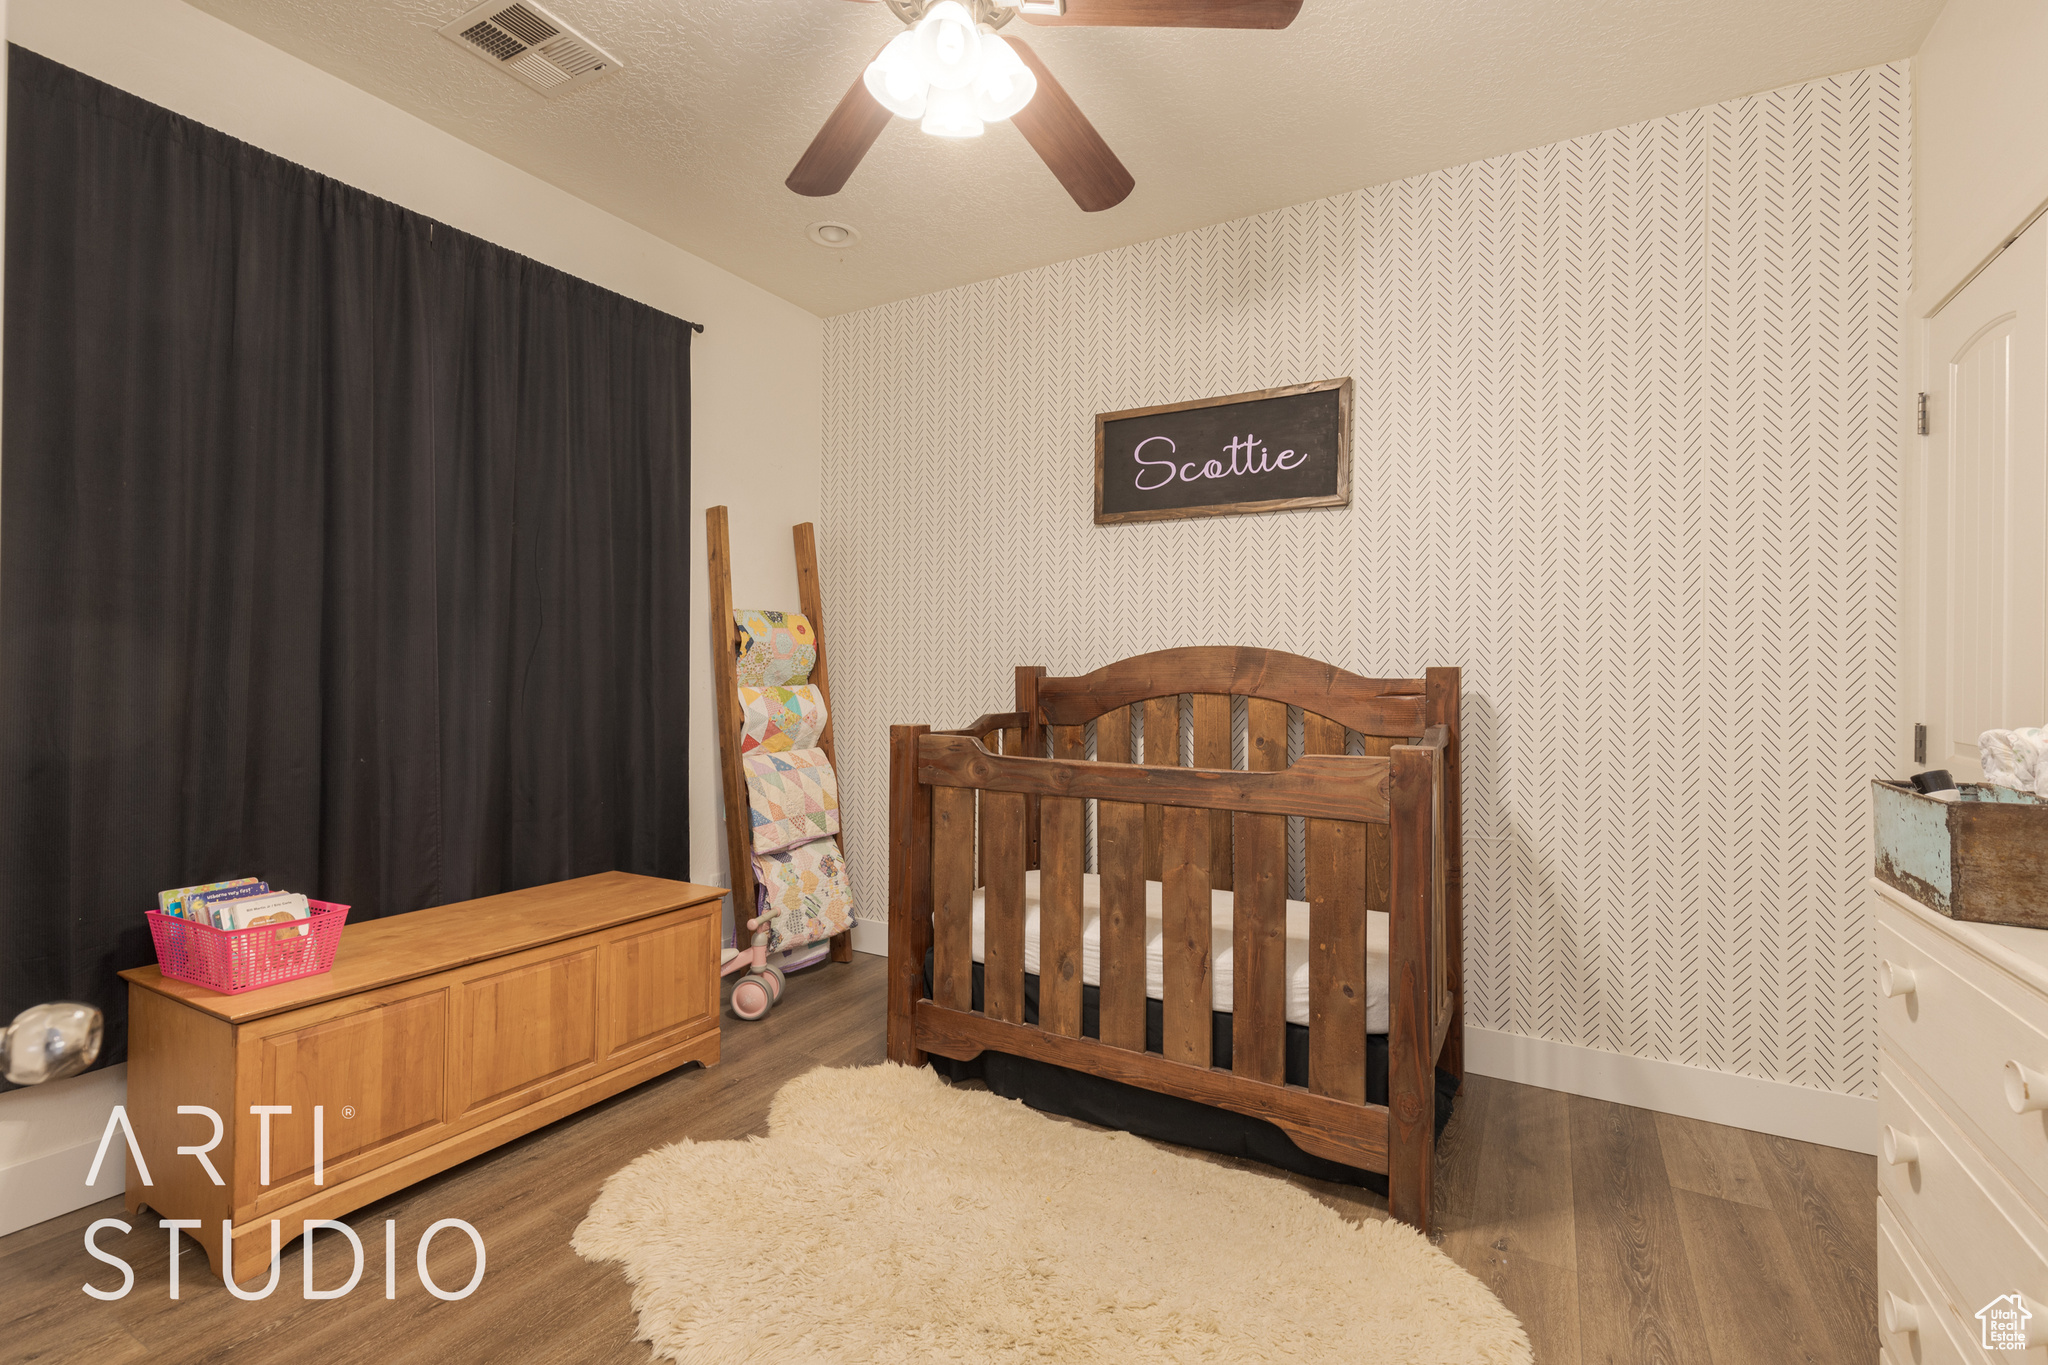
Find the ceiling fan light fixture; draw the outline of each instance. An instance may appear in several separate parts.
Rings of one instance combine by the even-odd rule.
[[[999,36],[992,33],[982,35],[982,62],[972,87],[975,114],[986,122],[1007,121],[1028,104],[1036,92],[1036,78],[1010,45]]]
[[[980,137],[984,131],[984,122],[976,113],[974,101],[969,92],[963,89],[935,89],[931,93],[921,124],[922,132],[936,136],[954,138]]]
[[[939,137],[966,138],[982,136],[987,122],[1005,122],[1029,103],[1037,91],[1037,78],[1011,45],[990,30],[977,27],[968,9],[957,0],[937,0],[914,27],[894,37],[863,71],[863,84],[876,103],[894,116],[919,120],[923,132]]]
[[[929,86],[919,68],[913,32],[906,31],[894,38],[864,71],[864,82],[871,96],[894,116],[920,119],[925,113]]]
[[[981,50],[984,40],[968,10],[957,0],[941,0],[928,11],[911,32],[919,72],[935,90],[963,90],[972,83],[981,65]]]

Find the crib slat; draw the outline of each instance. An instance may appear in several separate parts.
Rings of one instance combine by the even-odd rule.
[[[933,986],[933,1000],[949,1009],[970,1010],[972,999],[972,908],[975,868],[975,791],[970,788],[932,787]]]
[[[974,866],[974,884],[978,889],[985,884],[986,872],[986,825],[977,819]],[[1001,753],[1001,730],[993,730],[982,736],[979,741],[988,752],[995,754]]]
[[[1233,1070],[1254,1079],[1280,1084],[1285,1076],[1286,933],[1285,927],[1286,843],[1285,816],[1244,814],[1235,815],[1234,868]],[[1247,771],[1279,771],[1286,766],[1287,717],[1285,704],[1252,697],[1248,702]]]
[[[1121,763],[1132,763],[1131,714],[1129,707],[1118,707],[1097,718],[1097,761]]]
[[[1014,755],[1023,753],[1023,731],[1017,728],[1009,728],[990,735],[986,746],[992,754],[997,752],[997,738],[1001,740],[1001,754]],[[1030,836],[1028,820],[1032,799],[1027,795],[1024,799],[1027,817],[1025,854],[1028,866]]]
[[[1212,1058],[1212,891],[1209,866],[1211,832],[1207,811],[1183,807],[1163,808],[1163,902],[1162,925],[1163,975],[1163,1053],[1168,1059],[1207,1068]]]
[[[1146,893],[1140,858],[1143,840],[1145,807],[1137,803],[1098,801],[1098,859],[1100,890],[1100,1042],[1135,1051],[1145,1051]]]
[[[1084,917],[1082,908],[1085,802],[1076,798],[1046,798],[1041,801],[1040,823],[1041,916],[1039,1021],[1048,1031],[1081,1037],[1084,987],[1082,947]],[[1085,730],[1083,726],[1049,726],[1053,757],[1065,760],[1086,760]]]
[[[1191,725],[1193,766],[1199,768],[1232,769],[1230,699],[1229,695],[1197,694],[1192,697]],[[1232,820],[1228,811],[1210,811],[1208,815],[1210,842],[1209,868],[1213,887],[1228,890],[1232,884]]]
[[[988,1017],[1014,1023],[1024,1023],[1024,972],[1026,801],[1021,793],[985,791],[981,793],[985,889],[984,1012]]]
[[[1039,1023],[1048,1031],[1072,1037],[1081,1036],[1083,995],[1082,926],[1083,813],[1081,799],[1048,796],[1040,802],[1040,834]]]
[[[1143,763],[1155,766],[1180,766],[1180,699],[1178,695],[1148,699],[1144,704]],[[1144,833],[1144,875],[1149,880],[1162,881],[1163,806],[1154,804],[1146,806]]]
[[[1357,1103],[1365,1103],[1367,959],[1365,906],[1366,864],[1366,826],[1357,822],[1309,820],[1306,825],[1306,878],[1310,917],[1310,1035],[1309,1088],[1317,1093]],[[1322,716],[1304,714],[1304,754],[1343,754],[1345,743],[1344,727]]]
[[[1391,824],[1375,823],[1366,826],[1366,910],[1384,913],[1389,912],[1391,901]],[[1407,742],[1397,738],[1362,735],[1363,753],[1370,756],[1391,756],[1394,745]]]
[[[1064,760],[1086,760],[1085,726],[1070,726],[1055,726],[1047,727],[1051,737],[1053,757]]]
[[[1021,731],[1011,730],[990,730],[980,742],[990,754],[1017,753],[1021,746]],[[986,820],[987,812],[984,802],[982,827],[980,833],[980,857],[978,861],[976,885],[983,886],[987,884],[988,832]]]
[[[1015,683],[1016,711],[1025,718],[1026,724],[1019,732],[1021,742],[1016,752],[1032,757],[1044,757],[1046,750],[1047,736],[1038,711],[1037,698],[1038,680],[1047,674],[1043,666],[1017,666],[1014,673]],[[1027,796],[1026,869],[1039,868],[1040,814],[1038,797]]]
[[[1247,771],[1282,771],[1288,766],[1287,749],[1287,706],[1281,702],[1255,697],[1247,699],[1248,738],[1247,747]]]

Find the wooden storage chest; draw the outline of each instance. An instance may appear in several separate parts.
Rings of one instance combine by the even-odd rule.
[[[288,1244],[304,1219],[333,1218],[683,1063],[718,1061],[720,888],[612,872],[348,926],[331,972],[233,996],[163,978],[155,966],[131,970],[128,1114],[152,1181],[146,1185],[129,1157],[126,1204],[131,1213],[146,1205],[167,1218],[194,1218],[211,1266],[222,1273],[221,1222],[232,1218],[236,1282],[267,1271],[272,1218]],[[207,1143],[213,1129],[205,1113],[178,1114],[178,1106],[206,1106],[224,1119],[225,1135],[209,1154],[224,1183],[216,1186],[197,1159],[176,1149]],[[269,1118],[267,1181],[259,1118],[251,1106],[290,1106]],[[321,1111],[322,1169],[315,1169],[315,1106]]]

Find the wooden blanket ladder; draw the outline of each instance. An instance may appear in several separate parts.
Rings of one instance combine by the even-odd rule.
[[[728,509],[723,505],[706,508],[711,619],[712,672],[720,746],[720,762],[735,925],[743,928],[746,918],[754,913],[757,895],[752,859],[750,806],[741,754],[743,723],[737,684],[737,632],[734,615]],[[800,609],[810,622],[816,638],[816,662],[810,678],[824,700],[828,718],[818,744],[838,771],[828,672],[827,634],[822,603],[814,524],[807,522],[792,526]],[[831,961],[848,962],[853,958],[850,931],[830,939]],[[839,837],[842,862],[846,851],[843,809]]]

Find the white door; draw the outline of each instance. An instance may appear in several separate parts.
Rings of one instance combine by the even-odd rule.
[[[1925,360],[1929,413],[1922,478],[1908,481],[1908,521],[1921,531],[1920,553],[1907,554],[1907,598],[1919,597],[1921,610],[1909,616],[1905,659],[1921,713],[1907,718],[1927,726],[1926,767],[1948,768],[1959,781],[1980,778],[1977,738],[1986,729],[2048,724],[2048,217],[2036,222],[1925,324]]]

